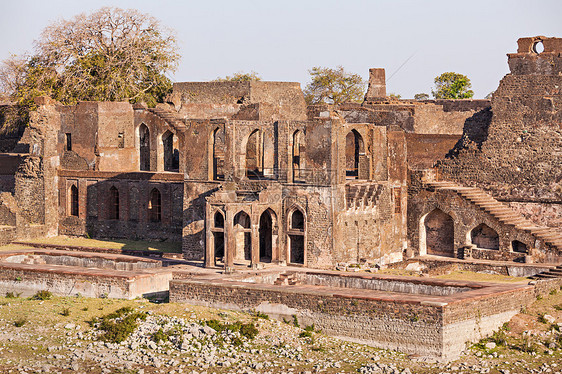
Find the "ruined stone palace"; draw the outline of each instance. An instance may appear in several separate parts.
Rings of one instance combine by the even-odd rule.
[[[269,263],[297,265],[313,268],[332,268],[339,263],[373,263],[383,265],[426,253],[461,258],[554,263],[562,260],[562,56],[562,38],[533,37],[519,39],[517,52],[508,54],[509,73],[501,81],[491,100],[400,100],[387,97],[384,69],[371,69],[368,89],[363,104],[320,105],[306,106],[299,83],[275,82],[177,82],[166,103],[153,108],[121,102],[83,102],[67,107],[42,96],[25,132],[2,137],[0,160],[0,242],[63,234],[96,237],[181,241],[184,259],[202,260],[207,267],[251,266],[258,269]],[[544,51],[537,54],[536,43],[543,43]]]

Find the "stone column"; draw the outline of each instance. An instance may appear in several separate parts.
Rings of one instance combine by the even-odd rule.
[[[234,271],[233,267],[234,263],[235,247],[235,243],[233,223],[233,212],[230,206],[228,204],[226,207],[226,213],[224,229],[224,241],[225,263],[225,272],[229,273]]]
[[[256,222],[256,218],[252,213],[251,220],[251,265],[252,269],[257,269],[259,266],[259,261],[260,257],[259,250],[259,222],[260,221]]]
[[[206,204],[205,220],[206,222],[205,229],[206,233],[205,254],[205,267],[209,268],[210,267],[214,267],[215,265],[214,240],[213,235],[214,235],[211,229],[212,219],[210,212],[210,208],[209,204]]]

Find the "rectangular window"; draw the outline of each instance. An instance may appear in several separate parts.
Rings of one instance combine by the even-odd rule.
[[[118,135],[118,148],[124,148],[124,133],[122,132],[121,131]]]
[[[66,133],[66,149],[67,151],[71,151],[72,150],[72,146],[71,133]]]

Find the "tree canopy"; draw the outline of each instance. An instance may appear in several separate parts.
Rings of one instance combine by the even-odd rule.
[[[345,102],[361,102],[364,97],[366,83],[359,74],[346,72],[342,66],[339,66],[334,69],[323,67],[314,67],[309,71],[311,78],[311,82],[305,87],[304,94],[307,104],[337,104]]]
[[[18,104],[31,108],[35,97],[43,95],[47,95],[65,104],[73,104],[78,101],[91,100],[145,102],[151,106],[163,100],[164,96],[171,90],[171,82],[164,74],[174,71],[179,60],[176,41],[172,31],[161,26],[158,20],[136,10],[105,7],[90,14],[80,14],[70,20],[59,20],[46,27],[35,44],[35,53],[19,57],[14,56],[4,62],[0,72],[0,86]]]
[[[235,73],[231,76],[227,76],[223,78],[220,77],[214,80],[214,81],[218,82],[235,81],[243,82],[248,81],[259,81],[262,79],[256,72],[252,71],[248,73],[240,72]]]
[[[429,99],[429,95],[425,93],[418,93],[414,95],[414,99],[417,100],[427,100]]]
[[[470,79],[464,75],[452,72],[447,72],[440,75],[434,79],[435,86],[435,90],[432,90],[432,94],[435,99],[468,99],[474,97],[474,92],[470,89],[471,87]]]

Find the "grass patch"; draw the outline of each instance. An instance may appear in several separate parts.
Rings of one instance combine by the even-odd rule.
[[[98,338],[104,342],[119,343],[127,339],[134,331],[138,326],[138,320],[145,320],[147,315],[145,312],[138,312],[130,307],[123,307],[102,317],[95,318],[88,323],[104,333]]]
[[[61,312],[60,314],[63,316],[69,316],[70,314],[70,309],[68,308],[64,308]]]
[[[11,299],[19,298],[21,294],[22,293],[7,292],[5,296],[6,298]]]
[[[253,322],[247,323],[243,323],[239,321],[232,323],[224,323],[214,319],[212,320],[205,321],[206,325],[214,329],[215,331],[220,332],[227,330],[234,332],[239,332],[241,336],[243,336],[251,340],[257,336],[259,332]]]
[[[506,283],[526,282],[529,280],[524,277],[514,277],[496,274],[479,273],[475,272],[465,271],[452,271],[451,273],[437,276],[433,278],[442,279],[460,280],[467,281],[483,282]]]
[[[167,253],[181,253],[181,242],[167,242],[139,241],[115,239],[111,240],[96,239],[92,239],[81,237],[73,237],[57,236],[57,237],[28,240],[29,242],[45,244],[64,245],[86,247],[93,247],[111,249],[133,250],[156,251]]]

